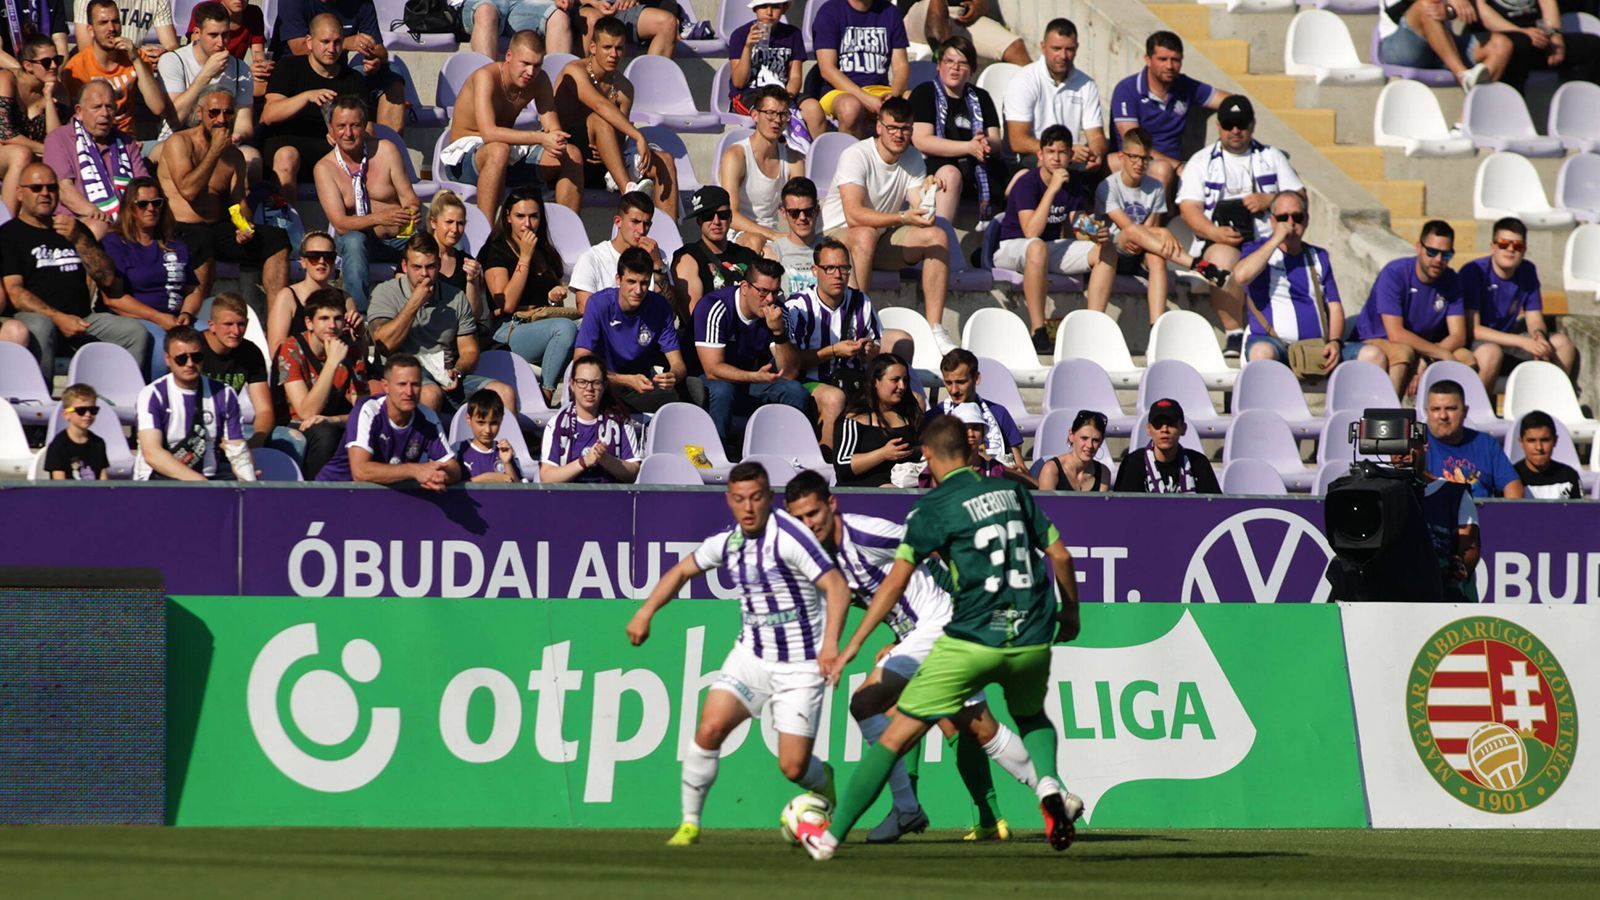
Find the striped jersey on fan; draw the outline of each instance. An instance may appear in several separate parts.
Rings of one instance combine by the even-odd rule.
[[[773,510],[762,532],[748,536],[737,526],[706,539],[694,553],[695,563],[706,572],[714,570],[721,585],[736,589],[740,595],[742,626],[738,641],[761,659],[774,662],[813,661],[823,641],[825,625],[824,597],[814,582],[836,568],[812,533],[796,519],[781,510]]]

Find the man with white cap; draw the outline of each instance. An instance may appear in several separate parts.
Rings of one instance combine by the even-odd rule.
[[[1113,489],[1117,492],[1142,493],[1186,493],[1213,494],[1220,493],[1220,487],[1210,463],[1204,454],[1181,446],[1180,440],[1187,430],[1183,410],[1176,400],[1164,398],[1153,403],[1147,414],[1148,445],[1129,449],[1123,460]]]

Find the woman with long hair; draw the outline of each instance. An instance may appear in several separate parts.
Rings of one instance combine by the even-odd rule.
[[[69,92],[59,81],[59,74],[66,58],[61,55],[48,35],[35,34],[23,40],[18,56],[20,69],[0,69],[0,177],[0,197],[14,214],[22,170],[36,158],[43,158],[45,135],[70,119]]]
[[[150,358],[145,361],[150,381],[168,374],[162,347],[167,330],[193,324],[202,302],[198,280],[188,246],[174,235],[174,218],[159,185],[154,177],[133,178],[124,191],[114,230],[106,235],[103,245],[118,278],[102,292],[102,303],[115,314],[139,319],[152,334]]]
[[[495,324],[493,339],[527,361],[541,367],[541,384],[547,403],[553,398],[572,353],[577,331],[577,323],[563,313],[542,311],[562,309],[569,290],[562,283],[564,264],[550,237],[539,190],[523,188],[510,192],[501,206],[490,237],[478,255]]]
[[[890,486],[893,469],[897,464],[920,461],[921,456],[918,438],[924,413],[910,383],[909,368],[905,360],[892,353],[881,353],[873,361],[859,391],[847,403],[844,415],[836,420],[834,433],[835,463],[838,484],[842,486]]]
[[[609,389],[606,366],[600,357],[590,355],[574,362],[569,380],[569,400],[545,428],[540,460],[540,481],[544,483],[584,482],[633,483],[640,469],[642,440],[635,426],[627,417],[627,410],[614,400]]]
[[[1107,492],[1111,490],[1112,476],[1108,467],[1094,458],[1104,441],[1107,419],[1104,414],[1089,410],[1080,410],[1074,418],[1069,433],[1069,447],[1067,451],[1046,461],[1039,474],[1039,489],[1048,491]]]
[[[466,231],[467,214],[465,203],[453,192],[446,190],[436,194],[429,205],[428,227],[439,246],[440,280],[463,291],[478,321],[480,334],[489,335],[492,331],[493,317],[485,302],[481,264],[462,246]]]
[[[336,260],[337,254],[334,239],[324,231],[312,231],[307,233],[301,241],[299,254],[305,274],[300,281],[286,286],[270,301],[266,329],[268,344],[274,353],[283,340],[306,331],[302,307],[317,290],[341,290],[331,284],[337,276]],[[354,301],[346,292],[345,297],[345,319],[351,334],[363,334],[363,321]]]

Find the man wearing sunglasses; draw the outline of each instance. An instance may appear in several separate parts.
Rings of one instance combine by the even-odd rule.
[[[694,310],[695,348],[705,375],[709,412],[727,448],[739,448],[743,429],[740,418],[747,418],[760,404],[781,402],[804,412],[809,395],[797,378],[801,356],[790,340],[781,286],[782,266],[773,260],[755,259],[742,281],[706,295]]]
[[[164,345],[169,374],[146,386],[136,398],[138,451],[133,479],[197,481],[225,478],[236,454],[243,465],[253,467],[243,435],[238,397],[231,387],[202,375],[204,337],[186,325],[168,331]]]
[[[114,91],[108,82],[96,81],[85,86],[79,94],[72,119],[48,133],[44,141],[43,160],[56,174],[60,182],[60,203],[88,227],[98,239],[104,237],[119,212],[122,193],[133,179],[150,176],[140,145],[131,135],[116,128]]]
[[[1526,258],[1527,228],[1520,220],[1509,216],[1494,222],[1490,255],[1466,263],[1460,274],[1473,355],[1485,388],[1492,395],[1498,377],[1525,360],[1553,361],[1571,376],[1576,362],[1576,349],[1566,334],[1550,334],[1543,313],[1540,281],[1534,264]]]
[[[1448,265],[1455,254],[1453,229],[1446,221],[1434,219],[1424,223],[1414,256],[1391,261],[1380,270],[1357,322],[1353,341],[1342,349],[1344,360],[1355,359],[1369,345],[1381,351],[1397,395],[1403,398],[1414,391],[1408,389],[1422,362],[1453,359],[1473,367],[1477,361],[1466,347],[1468,331],[1460,278]]]
[[[720,187],[709,185],[699,189],[692,195],[688,218],[699,224],[700,240],[686,245],[675,253],[672,260],[673,287],[680,310],[692,310],[705,295],[743,280],[745,274],[758,255],[747,247],[730,241],[729,237],[734,216],[728,192]]]
[[[252,69],[244,60],[231,56],[226,47],[229,28],[229,13],[225,5],[213,1],[199,4],[193,11],[189,46],[164,55],[156,66],[160,80],[171,98],[176,120],[187,119],[201,91],[211,84],[221,84],[233,91],[237,110],[233,132],[236,143],[244,154],[258,182],[261,166],[260,151],[249,145],[255,134],[253,106],[255,87]],[[173,132],[171,120],[163,122],[159,140],[164,142]],[[151,150],[151,159],[159,165],[159,142]]]
[[[1254,104],[1244,95],[1231,95],[1219,105],[1216,118],[1219,140],[1191,156],[1184,166],[1177,193],[1180,215],[1196,236],[1189,253],[1230,272],[1240,259],[1241,245],[1269,235],[1273,225],[1267,210],[1278,191],[1294,191],[1304,195],[1305,187],[1281,150],[1254,141]],[[1226,333],[1225,355],[1236,359],[1242,352],[1244,333],[1244,297],[1237,281],[1211,291],[1211,300]]]
[[[813,269],[815,247],[819,240],[820,207],[816,184],[804,176],[789,179],[782,188],[779,211],[789,228],[776,240],[768,242],[763,252],[766,257],[781,262],[785,271],[783,286],[786,294],[791,295],[812,289],[817,282]]]

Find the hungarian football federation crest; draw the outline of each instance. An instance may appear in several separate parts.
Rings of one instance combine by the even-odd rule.
[[[1571,770],[1577,739],[1577,710],[1572,687],[1560,664],[1538,637],[1518,624],[1485,615],[1459,620],[1440,629],[1425,643],[1412,666],[1407,699],[1407,717],[1413,741],[1428,772],[1450,794],[1471,807],[1493,813],[1516,813],[1538,806],[1557,791]]]

